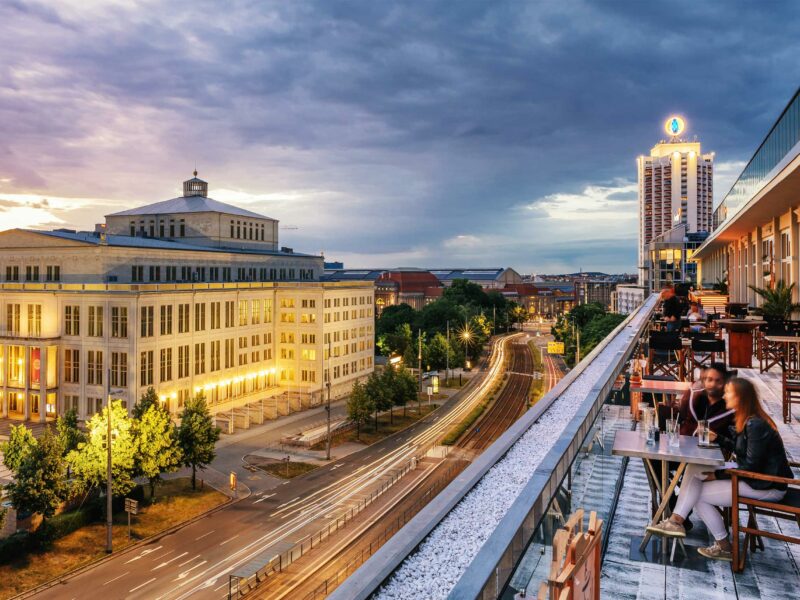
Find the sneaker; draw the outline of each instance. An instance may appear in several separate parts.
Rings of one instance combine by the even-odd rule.
[[[698,553],[707,558],[717,560],[732,562],[732,551],[723,549],[716,541],[714,544],[708,547],[700,548],[698,549]]]
[[[656,525],[647,526],[647,531],[657,535],[669,537],[686,537],[686,532],[684,526],[669,519],[664,519]]]

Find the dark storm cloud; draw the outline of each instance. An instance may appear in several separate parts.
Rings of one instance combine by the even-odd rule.
[[[662,119],[675,110],[687,115],[690,129],[721,162],[746,161],[798,84],[798,12],[792,2],[749,3],[729,2],[390,2],[195,2],[95,4],[78,1],[61,5],[12,2],[0,5],[0,33],[6,41],[0,66],[0,155],[0,175],[20,192],[33,191],[140,203],[166,197],[194,161],[213,173],[212,187],[299,198],[278,204],[264,200],[250,206],[300,227],[283,235],[297,249],[347,255],[354,263],[375,264],[374,255],[432,263],[509,264],[527,272],[581,259],[587,269],[632,270],[634,225],[602,227],[605,245],[587,253],[584,225],[549,221],[559,203],[574,197],[602,208],[624,202],[635,212],[634,158],[658,141]],[[463,240],[486,244],[479,253]]]

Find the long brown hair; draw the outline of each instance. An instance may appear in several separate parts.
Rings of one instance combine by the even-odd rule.
[[[758,416],[771,426],[773,429],[777,430],[776,425],[763,408],[759,400],[757,392],[754,385],[748,380],[738,377],[733,377],[726,383],[733,387],[734,392],[738,400],[738,404],[735,414],[735,427],[737,432],[741,433],[744,429],[748,419],[754,416]]]

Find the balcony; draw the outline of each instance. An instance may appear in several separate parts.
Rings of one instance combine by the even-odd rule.
[[[745,571],[734,574],[729,564],[704,559],[696,554],[696,547],[710,544],[708,532],[698,518],[686,542],[687,556],[666,551],[655,555],[638,553],[638,542],[650,517],[650,491],[643,461],[611,454],[616,432],[635,428],[625,388],[616,382],[631,358],[646,341],[657,298],[651,297],[450,485],[331,594],[331,599],[500,598],[510,600],[523,589],[533,599],[550,574],[554,534],[576,510],[594,511],[602,524],[600,581],[602,598],[794,598],[800,585],[800,546],[764,538],[765,551],[748,555]],[[791,460],[800,459],[800,423],[796,417],[785,426],[781,417],[781,376],[777,369],[759,376],[757,369],[740,369],[739,374],[755,382],[765,406],[777,423]],[[796,524],[759,516],[761,527],[791,536],[800,535]]]

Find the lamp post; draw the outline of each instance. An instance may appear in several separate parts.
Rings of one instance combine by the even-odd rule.
[[[112,515],[112,452],[111,448],[112,438],[112,398],[110,390],[110,375],[109,377],[109,392],[107,398],[107,438],[106,442],[107,452],[107,494],[106,545],[106,553],[111,554],[113,550],[112,528],[113,524]]]
[[[449,319],[446,322],[447,345],[446,354],[446,385],[449,385],[449,362],[450,342],[450,338]]]
[[[331,350],[331,341],[329,337],[328,346],[328,357],[327,380],[327,401],[326,405],[327,421],[327,429],[326,452],[326,460],[330,461],[331,437],[331,408],[330,404],[331,398],[331,381],[330,372]]]
[[[422,346],[421,333],[421,329],[418,329],[418,361],[419,383],[419,393],[422,393]]]

